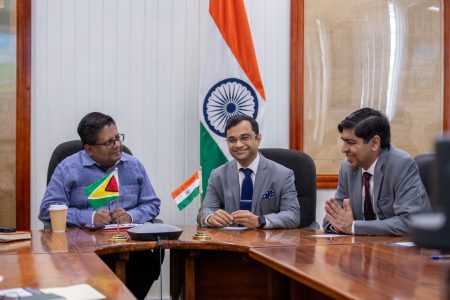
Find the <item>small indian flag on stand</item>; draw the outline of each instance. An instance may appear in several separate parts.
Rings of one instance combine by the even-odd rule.
[[[107,204],[112,201],[119,197],[119,192],[118,173],[117,169],[110,174],[96,181],[84,189],[88,198],[89,203],[92,208],[96,209]]]
[[[172,197],[175,201],[180,211],[184,209],[188,205],[192,202],[195,197],[198,196],[200,189],[200,184],[199,173],[197,170],[193,175],[188,178],[185,182],[171,193]]]

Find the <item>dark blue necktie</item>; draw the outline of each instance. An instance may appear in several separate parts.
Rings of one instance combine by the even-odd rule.
[[[241,189],[240,210],[247,210],[251,211],[251,207],[253,192],[253,184],[251,176],[253,172],[252,171],[251,169],[247,168],[240,168],[240,171],[244,173],[245,177],[243,180]]]

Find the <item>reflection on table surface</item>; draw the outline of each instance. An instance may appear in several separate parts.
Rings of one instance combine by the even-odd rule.
[[[0,283],[0,289],[5,289],[29,286],[35,288],[61,287],[84,283],[91,285],[108,299],[135,299],[134,297],[125,286],[105,264],[99,258],[95,253],[65,253],[41,254],[23,253],[21,254],[0,255],[1,274],[4,278]]]
[[[436,251],[422,250],[417,247],[395,247],[385,242],[380,243],[369,243],[339,244],[315,246],[308,245],[271,248],[255,248],[250,250],[251,257],[301,283],[309,282],[331,297],[368,298],[373,299],[400,298],[444,299],[447,292],[448,283],[446,279],[450,270],[450,261],[434,261],[429,258]]]
[[[356,236],[344,235],[337,237],[332,237],[328,238],[324,237],[318,238],[313,235],[324,234],[322,230],[298,229],[251,230],[227,230],[208,228],[203,228],[192,226],[179,226],[184,230],[178,241],[171,241],[167,247],[171,249],[183,248],[196,249],[209,249],[221,246],[223,250],[229,250],[243,252],[247,252],[250,248],[257,247],[273,247],[286,246],[309,245],[346,244],[358,243],[395,242],[409,241],[409,237],[381,236]],[[204,230],[211,234],[212,241],[193,241],[192,237],[197,230]]]
[[[216,273],[223,277],[226,270],[234,272],[237,266],[244,280],[264,282],[270,284],[265,273],[272,268],[277,275],[270,275],[282,285],[288,276],[294,285],[304,285],[311,292],[332,297],[345,298],[368,298],[367,293],[373,298],[420,298],[433,299],[444,298],[447,285],[446,281],[450,261],[432,261],[429,257],[433,252],[421,250],[417,247],[403,248],[392,246],[388,243],[410,241],[409,237],[381,236],[334,236],[316,237],[324,231],[300,229],[278,230],[229,230],[206,228],[200,228],[196,226],[179,226],[184,230],[179,239],[161,241],[162,248],[171,249],[171,274],[171,295],[182,295],[182,284],[189,284],[188,297],[200,293],[207,295],[218,295],[224,291],[198,284],[206,282],[188,281],[184,282],[184,278],[196,278],[200,276],[212,276]],[[90,231],[73,228],[64,233],[54,233],[50,231],[38,230],[32,232],[32,240],[0,244],[0,265],[14,270],[5,276],[6,280],[0,287],[9,287],[28,285],[42,287],[59,285],[51,281],[52,276],[56,276],[62,284],[74,284],[82,282],[90,282],[87,274],[91,274],[94,288],[103,289],[103,278],[111,278],[112,282],[111,288],[119,294],[128,292],[118,278],[125,279],[125,265],[129,251],[156,249],[159,245],[154,241],[139,241],[129,239],[121,243],[114,242],[110,239],[115,232]],[[96,255],[116,254],[116,277]],[[213,240],[205,241],[193,241],[194,234],[200,230],[208,231]],[[242,272],[243,262],[249,270],[258,270],[260,276],[256,279],[256,274]],[[31,269],[26,269],[25,264],[29,260]],[[285,293],[295,298],[297,294],[289,292]],[[233,287],[229,287],[234,292],[236,281],[232,281]],[[175,260],[180,267],[172,268]],[[120,233],[129,237],[126,231]],[[212,261],[213,256],[221,259],[216,260]]]
[[[410,241],[408,237],[382,236],[354,236],[344,235],[339,237],[321,238],[313,236],[324,232],[319,230],[297,229],[263,230],[225,230],[209,228],[202,228],[195,226],[179,226],[184,230],[178,240],[162,241],[163,248],[176,249],[180,248],[189,249],[219,249],[240,252],[248,252],[251,247],[269,247],[311,245],[366,243]],[[111,236],[117,232],[88,231],[77,228],[70,228],[64,233],[54,233],[50,230],[32,230],[32,240],[6,243],[0,243],[0,254],[41,253],[87,253],[94,252],[100,255],[114,253],[151,249],[155,249],[159,246],[153,241],[139,241],[130,239],[126,231],[120,232],[128,237],[127,241],[119,243],[111,241]],[[211,234],[213,240],[207,241],[193,241],[193,235],[199,230],[204,230]]]

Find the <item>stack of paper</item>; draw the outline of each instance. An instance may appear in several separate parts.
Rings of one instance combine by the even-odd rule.
[[[88,284],[78,284],[64,287],[48,288],[44,288],[39,290],[35,288],[29,287],[0,290],[0,299],[3,299],[2,296],[14,296],[10,299],[56,299],[79,300],[89,300],[106,299],[105,295],[104,295]]]
[[[29,239],[31,238],[31,233],[27,231],[17,231],[13,232],[1,232],[0,235],[0,242],[7,242],[20,240]]]
[[[88,284],[77,284],[77,285],[55,288],[47,288],[41,289],[42,292],[47,293],[52,293],[63,297],[69,300],[88,300],[105,299],[106,297],[94,288]]]

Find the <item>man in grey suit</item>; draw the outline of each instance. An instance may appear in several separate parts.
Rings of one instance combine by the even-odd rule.
[[[410,155],[390,144],[390,127],[389,122],[385,115],[376,110],[369,108],[362,108],[348,116],[337,126],[343,142],[342,150],[347,159],[342,163],[339,175],[339,182],[335,197],[326,201],[325,208],[326,215],[323,224],[325,231],[359,235],[407,235],[411,215],[420,212],[432,211],[428,196],[420,178],[417,165]]]
[[[264,157],[257,151],[262,138],[259,132],[258,123],[251,117],[244,115],[238,115],[230,118],[226,124],[225,131],[230,154],[235,159],[213,170],[210,176],[206,195],[203,206],[200,210],[197,219],[198,223],[214,227],[232,226],[239,225],[248,228],[297,228],[300,223],[300,209],[295,188],[293,171]]]

